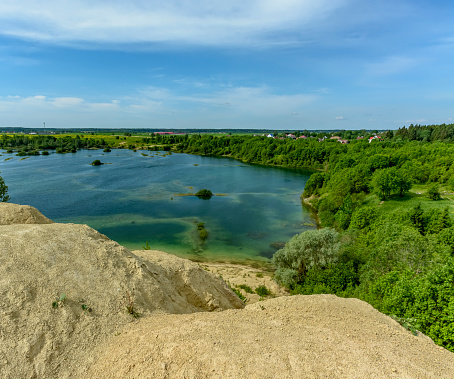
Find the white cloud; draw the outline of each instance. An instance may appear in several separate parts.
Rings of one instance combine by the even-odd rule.
[[[72,107],[80,104],[84,102],[84,99],[75,97],[57,97],[59,98],[55,98],[52,100],[52,104],[58,107]]]
[[[282,0],[278,2],[273,0],[232,0],[225,2],[215,2],[208,0],[200,0],[196,2],[183,2],[175,0],[161,1],[156,0],[144,1],[119,1],[81,0],[74,2],[55,0],[44,0],[37,2],[33,0],[3,0],[0,4],[0,34],[51,43],[166,43],[205,45],[228,45],[232,46],[250,44],[288,43],[288,37],[276,40],[278,33],[314,25],[326,14],[342,5],[347,0]]]
[[[77,127],[81,123],[93,125],[117,125],[133,118],[135,127],[148,127],[153,122],[166,127],[192,127],[196,125],[208,127],[215,125],[219,127],[235,126],[259,127],[274,122],[279,123],[296,115],[305,114],[318,99],[319,95],[309,94],[295,94],[291,95],[274,93],[272,89],[265,86],[257,87],[225,87],[219,84],[215,90],[189,95],[165,88],[153,87],[138,90],[134,96],[121,96],[114,100],[103,102],[98,101],[94,102],[78,97],[47,97],[43,95],[24,97],[12,96],[0,97],[0,110],[9,117],[3,119],[2,123],[6,122],[17,125],[28,126],[44,119],[56,125],[57,121],[70,128],[72,122]]]
[[[344,120],[345,119],[344,116],[336,116],[335,119],[338,120]]]
[[[118,100],[113,100],[107,103],[87,102],[84,99],[76,97],[60,97],[50,98],[43,95],[36,95],[34,96],[25,97],[15,96],[7,96],[4,98],[0,97],[0,106],[5,110],[13,112],[22,110],[23,112],[38,111],[56,111],[60,110],[67,111],[88,111],[92,110],[96,111],[105,110],[110,110],[118,108],[120,101]]]
[[[295,110],[305,109],[320,97],[313,94],[305,94],[283,95],[273,93],[271,89],[265,86],[259,87],[239,87],[223,88],[210,92],[187,95],[172,92],[167,89],[152,87],[138,92],[138,96],[134,99],[129,99],[131,104],[130,108],[135,112],[158,112],[163,114],[190,113],[197,118],[199,113],[233,117],[257,117],[261,119],[269,117],[286,117],[290,114],[299,114]]]

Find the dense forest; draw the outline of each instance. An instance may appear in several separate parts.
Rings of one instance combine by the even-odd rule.
[[[63,152],[81,148],[104,148],[109,147],[161,149],[200,155],[226,156],[252,163],[314,170],[302,191],[302,200],[317,212],[321,229],[310,230],[292,238],[284,247],[276,252],[273,259],[276,269],[276,279],[296,294],[332,293],[343,297],[355,297],[365,300],[381,311],[390,315],[414,333],[417,329],[429,336],[438,344],[454,352],[454,224],[452,218],[454,207],[454,124],[450,125],[411,126],[378,134],[361,131],[341,131],[330,133],[301,132],[306,138],[288,138],[284,133],[274,138],[250,135],[199,135],[134,137],[129,135],[101,138],[96,136],[58,137],[45,136],[3,135],[0,141],[0,147],[27,153],[44,149],[58,149]],[[350,141],[341,144],[340,139]]]

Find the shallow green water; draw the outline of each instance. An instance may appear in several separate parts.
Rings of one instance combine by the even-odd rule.
[[[11,202],[35,206],[48,217],[57,222],[68,222],[88,224],[110,238],[131,249],[141,249],[147,240],[152,249],[158,249],[193,259],[241,261],[250,260],[266,260],[277,250],[270,245],[276,242],[285,242],[295,234],[315,226],[308,211],[303,208],[299,197],[310,174],[303,171],[244,164],[232,159],[196,156],[184,154],[165,155],[161,152],[134,152],[127,150],[114,150],[110,153],[104,153],[100,150],[85,150],[72,154],[30,157],[23,161],[18,157],[2,153],[0,160],[1,174],[9,188]],[[176,194],[194,192],[207,187],[214,193],[226,195],[203,200],[193,196],[177,196]],[[203,222],[210,235],[204,244],[197,236],[197,222]],[[94,167],[89,164],[99,158],[105,165]]]

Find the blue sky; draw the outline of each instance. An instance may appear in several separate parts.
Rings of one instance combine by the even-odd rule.
[[[220,2],[209,0],[108,0],[1,0],[0,5],[0,126],[43,127],[70,128],[252,128],[304,130],[309,129],[396,129],[404,125],[454,123],[454,2],[439,0],[382,0],[373,2],[362,0],[234,0]]]

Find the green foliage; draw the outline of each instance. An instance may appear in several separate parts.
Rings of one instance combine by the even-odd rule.
[[[8,194],[8,188],[4,181],[2,177],[0,175],[0,201],[2,202],[6,202],[10,200],[10,196]]]
[[[274,255],[272,260],[277,269],[275,273],[275,279],[285,286],[290,288],[296,285],[306,274],[309,269],[315,268],[322,268],[337,260],[338,256],[339,246],[340,246],[338,241],[339,235],[334,229],[325,228],[318,230],[309,230],[295,236],[286,244],[284,248],[277,251]]]
[[[355,287],[359,284],[359,275],[356,269],[353,261],[345,263],[340,262],[336,264],[331,264],[322,269],[317,268],[311,269],[299,284],[295,286],[292,292],[294,294],[310,294],[333,293],[342,296],[352,292]]]
[[[239,289],[230,287],[233,292],[244,302],[242,303],[246,303],[247,302],[247,298],[243,295]]]
[[[251,294],[255,292],[252,289],[252,288],[245,284],[241,284],[236,287],[243,289],[246,293],[250,293]]]
[[[317,191],[318,189],[322,188],[324,181],[324,174],[322,173],[317,172],[312,174],[306,183],[305,187],[304,188],[303,197],[309,197],[313,194],[318,194]]]
[[[454,266],[452,260],[446,264],[434,266],[427,274],[423,275],[408,271],[401,272],[395,271],[390,272],[377,280],[371,287],[370,292],[373,297],[380,300],[375,302],[375,306],[383,312],[407,319],[413,319],[412,324],[414,328],[419,330],[434,340],[434,342],[454,352],[454,288],[452,284],[454,280]]]
[[[90,312],[90,313],[92,312],[92,308],[87,305],[84,299],[80,299],[79,302],[80,304],[81,302],[81,307],[82,309],[85,313]]]
[[[207,189],[204,189],[200,190],[194,195],[202,199],[210,199],[213,195],[211,191]]]
[[[441,195],[439,189],[439,187],[437,183],[433,183],[429,188],[427,192],[427,196],[432,200],[441,200]]]
[[[270,290],[264,285],[260,285],[255,289],[255,293],[257,293],[260,297],[264,297],[268,296],[272,294]]]
[[[201,222],[197,223],[197,230],[200,240],[205,241],[208,237],[208,232],[205,228],[205,223]]]
[[[64,293],[59,296],[60,297],[55,297],[55,301],[53,303],[52,301],[52,306],[55,310],[56,309],[60,306],[61,308],[65,302],[66,298],[66,294]]]
[[[95,160],[90,164],[93,166],[97,166],[102,165],[101,161],[99,160]]]
[[[378,216],[378,212],[377,208],[369,206],[364,206],[354,211],[352,215],[350,224],[350,228],[355,229],[366,229],[371,227],[376,221]]]
[[[398,170],[395,166],[390,168],[377,170],[372,177],[372,185],[374,189],[381,199],[385,199],[390,196],[392,192],[395,192],[402,196],[410,190],[412,185],[411,181],[407,173],[402,170]]]
[[[129,292],[127,290],[126,293],[124,295],[124,306],[126,310],[126,312],[132,316],[134,318],[138,319],[141,315],[142,314],[138,313],[135,307],[134,301]]]
[[[392,318],[396,321],[402,326],[409,331],[412,332],[413,335],[417,336],[417,330],[414,325],[416,323],[416,319],[410,318],[410,319],[398,317],[394,315],[391,315],[391,319]]]
[[[147,240],[146,243],[143,247],[142,245],[143,250],[151,250],[151,248]]]

